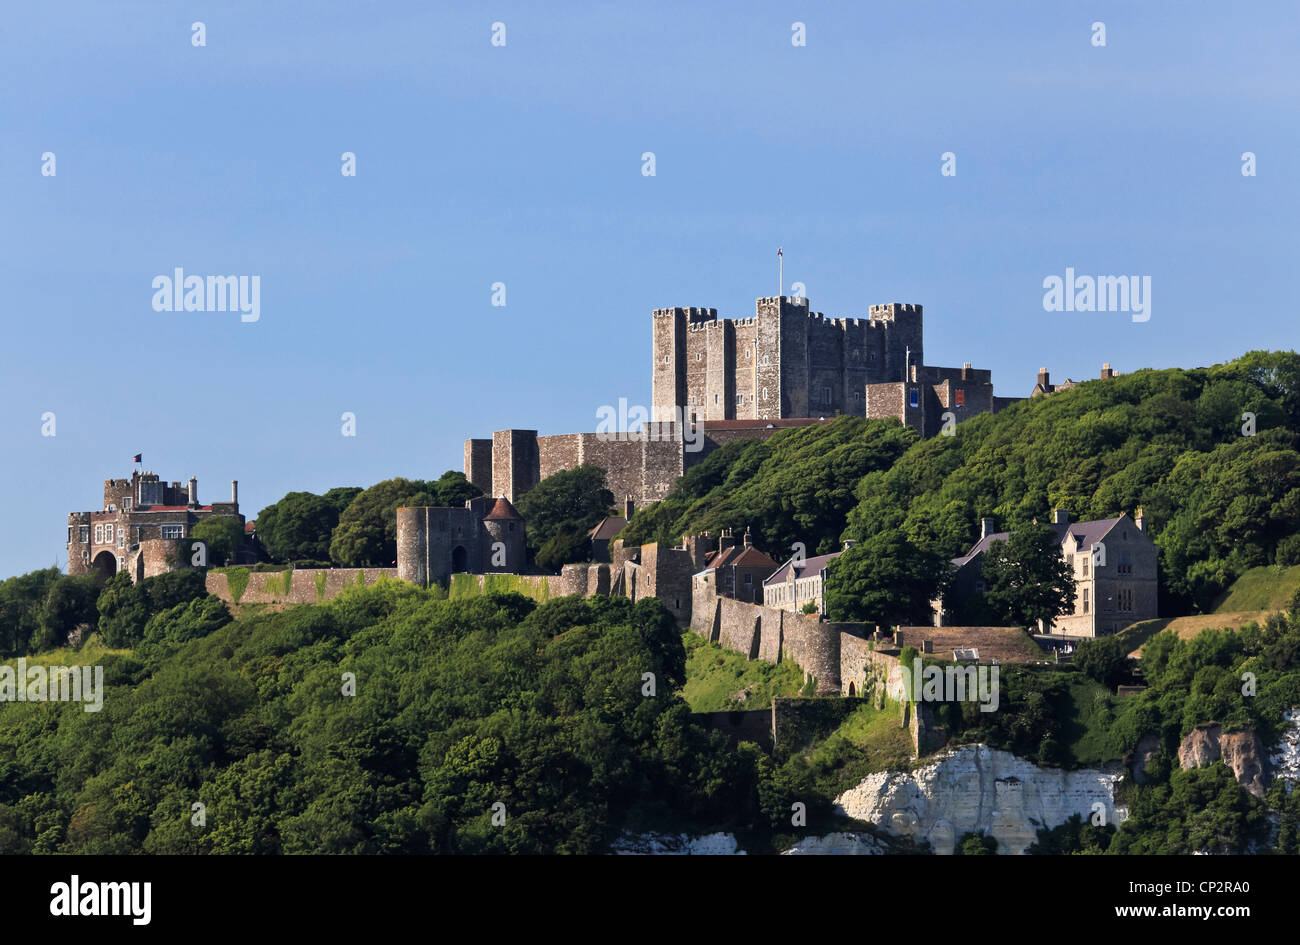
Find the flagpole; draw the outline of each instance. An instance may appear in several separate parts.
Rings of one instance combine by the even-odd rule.
[[[778,299],[782,296],[784,288],[783,281],[783,253],[781,248],[779,246],[778,251],[779,282],[778,293]]]

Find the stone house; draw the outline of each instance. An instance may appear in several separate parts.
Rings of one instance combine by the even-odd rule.
[[[778,568],[763,584],[763,601],[766,606],[801,614],[805,605],[811,602],[815,607],[814,613],[824,616],[826,612],[824,596],[827,569],[829,564],[852,545],[853,541],[846,541],[843,549],[838,552],[801,559],[799,555],[793,556]]]
[[[777,561],[753,546],[749,528],[744,533],[742,543],[738,545],[730,529],[723,531],[718,540],[718,549],[706,554],[705,569],[692,576],[696,586],[702,584],[711,589],[716,595],[753,603],[763,603],[763,582],[778,569]]]
[[[136,470],[130,479],[104,479],[103,504],[101,510],[69,513],[67,523],[68,574],[96,573],[105,578],[125,570],[136,582],[180,567],[180,559],[190,557],[184,543],[199,522],[214,516],[226,516],[238,521],[241,531],[245,530],[245,521],[238,508],[238,482],[232,480],[230,501],[199,505],[197,479],[191,476],[185,488],[180,481],[166,483],[152,472]]]
[[[1157,550],[1148,533],[1147,522],[1141,508],[1132,517],[1125,513],[1112,518],[1072,523],[1066,510],[1056,509],[1050,526],[1058,536],[1060,553],[1073,574],[1076,584],[1074,612],[1057,618],[1050,627],[1039,627],[1042,632],[1088,639],[1114,633],[1135,622],[1158,617],[1157,584]],[[981,537],[966,555],[951,560],[955,573],[947,598],[950,603],[984,591],[983,560],[993,542],[1006,541],[1012,533],[997,531],[993,518],[981,519]],[[944,601],[935,601],[936,625],[946,625],[949,614]]]

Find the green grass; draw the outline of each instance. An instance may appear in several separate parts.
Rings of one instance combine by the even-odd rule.
[[[761,709],[770,707],[773,697],[792,697],[798,695],[804,684],[804,672],[790,660],[776,666],[761,660],[749,661],[742,655],[706,641],[696,634],[688,631],[682,637],[687,654],[686,683],[682,691],[683,697],[694,712],[720,711],[730,709]],[[736,695],[746,689],[749,693],[742,702]]]
[[[1066,743],[1078,765],[1086,766],[1119,760],[1123,754],[1115,743],[1111,735],[1114,722],[1113,699],[1107,688],[1091,679],[1081,676],[1069,685],[1071,699],[1074,705],[1074,720],[1078,726],[1072,733],[1075,737]]]
[[[1242,574],[1215,604],[1214,611],[1218,613],[1226,613],[1248,611],[1284,610],[1300,587],[1300,565],[1289,567],[1274,565],[1253,568]]]
[[[227,577],[232,602],[238,604],[247,587],[251,571],[246,567],[236,566],[213,569],[219,573],[224,573]]]
[[[129,648],[123,649],[116,649],[105,647],[99,634],[94,632],[86,640],[79,650],[69,647],[63,647],[33,655],[26,655],[24,659],[28,665],[63,665],[67,666],[78,665],[92,665],[98,663],[106,656],[114,655],[119,656],[128,655],[132,652]]]
[[[327,576],[326,572],[322,570],[318,572],[314,575],[314,580],[317,593],[317,598],[318,602],[323,602],[326,588]]]
[[[912,766],[913,745],[909,729],[902,727],[902,705],[887,699],[882,709],[865,702],[852,712],[832,734],[804,752],[818,791],[832,798],[857,784],[870,773],[887,770],[905,770]]]
[[[537,581],[528,580],[519,575],[509,574],[485,574],[481,587],[477,576],[468,574],[452,574],[450,580],[448,590],[448,599],[457,600],[472,598],[488,594],[517,593],[540,602],[548,600],[551,595],[548,581],[545,577]]]

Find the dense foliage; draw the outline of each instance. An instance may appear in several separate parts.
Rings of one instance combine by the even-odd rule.
[[[243,547],[245,537],[244,530],[238,519],[227,516],[212,516],[196,524],[190,532],[190,539],[205,541],[207,548],[207,565],[212,566],[222,566],[233,562],[238,551]]]
[[[1240,574],[1254,566],[1294,560],[1300,548],[1300,355],[1290,352],[1252,352],[1234,361],[1209,368],[1150,370],[1088,383],[961,422],[953,435],[920,440],[894,422],[841,417],[828,424],[778,433],[766,442],[738,442],[722,447],[681,478],[666,500],[638,512],[625,535],[629,540],[678,540],[682,533],[752,526],[757,545],[781,560],[795,541],[805,542],[809,554],[836,550],[841,537],[863,541],[880,532],[900,529],[923,549],[947,559],[965,554],[977,538],[980,517],[994,516],[1002,528],[1015,531],[1063,506],[1078,520],[1106,518],[1143,507],[1160,551],[1162,614],[1206,608]]]
[[[809,556],[837,551],[847,512],[854,506],[854,485],[869,472],[888,469],[918,437],[893,421],[870,421],[845,415],[825,424],[781,432],[766,441],[737,441],[722,446],[684,474],[666,499],[637,511],[623,536],[629,544],[659,541],[675,546],[684,534],[710,530],[714,535],[729,527],[738,534],[751,527],[754,544],[778,560],[784,560],[799,542]]]
[[[94,577],[63,575],[55,566],[0,581],[0,657],[19,655],[61,645],[80,628],[92,630],[99,616],[95,606],[100,587]]]
[[[340,515],[329,542],[329,557],[337,564],[343,566],[392,566],[396,560],[396,508],[407,506],[462,507],[467,500],[481,494],[460,472],[448,471],[436,481],[408,480],[400,477],[380,482],[362,491],[355,496]]]
[[[298,560],[328,560],[331,537],[341,515],[354,498],[364,490],[358,487],[336,487],[321,495],[303,491],[290,492],[277,502],[261,510],[256,519],[257,536],[270,560],[283,563]]]
[[[591,465],[581,465],[572,469],[554,473],[518,497],[515,506],[525,523],[528,548],[538,566],[548,570],[556,570],[565,563],[589,560],[589,545],[586,541],[587,533],[611,512],[615,499],[607,487],[605,469]]]

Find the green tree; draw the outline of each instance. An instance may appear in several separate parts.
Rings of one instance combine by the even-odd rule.
[[[337,564],[345,566],[390,566],[396,561],[396,508],[406,506],[463,507],[465,500],[481,494],[460,472],[448,471],[435,482],[397,478],[383,481],[360,492],[349,504],[340,516],[329,545],[330,558]]]
[[[1127,655],[1129,649],[1118,637],[1109,636],[1091,640],[1085,640],[1078,645],[1072,662],[1085,674],[1113,690],[1128,676],[1133,662]]]
[[[282,562],[305,559],[316,560],[327,560],[333,531],[337,525],[342,511],[361,490],[357,489],[344,503],[308,492],[290,492],[278,501],[259,512],[256,521],[256,534],[272,561]]]
[[[214,515],[199,522],[191,529],[190,538],[196,541],[201,540],[207,543],[208,561],[209,566],[219,567],[235,561],[239,552],[244,546],[245,534],[243,527],[237,518],[223,515]],[[189,546],[188,542],[182,546],[188,550]]]
[[[13,655],[27,652],[35,636],[40,632],[42,611],[49,591],[60,579],[61,573],[56,566],[9,578],[0,582],[0,655]]]
[[[614,503],[614,496],[606,487],[605,470],[591,465],[583,465],[549,476],[520,496],[515,505],[525,523],[528,545],[534,555],[565,528],[570,543],[574,532],[585,534],[607,515]]]
[[[1008,540],[992,542],[983,560],[983,578],[986,584],[985,599],[1002,623],[1032,628],[1041,620],[1047,625],[1058,616],[1074,611],[1075,579],[1060,553],[1060,543],[1055,533],[1048,525],[1032,524],[1014,531]]]
[[[980,832],[968,832],[962,835],[954,851],[955,855],[993,855],[997,854],[998,842],[996,838]]]
[[[539,549],[535,556],[535,565],[545,571],[559,571],[562,566],[566,564],[586,561],[590,559],[591,545],[588,532],[565,522]]]
[[[946,573],[946,563],[936,554],[916,546],[897,529],[876,533],[865,541],[854,544],[830,563],[825,591],[827,611],[830,619],[838,621],[862,621],[884,625],[925,625],[931,622],[931,600],[937,596]]]
[[[70,634],[77,633],[79,639],[85,632],[93,629],[99,617],[96,603],[100,590],[96,577],[89,575],[61,575],[50,587],[42,604],[39,622],[39,632],[34,640],[33,650],[60,647],[68,641]]]
[[[133,647],[143,639],[147,623],[155,614],[206,595],[205,579],[202,572],[190,570],[168,572],[133,584],[128,574],[120,572],[107,581],[97,600],[99,616],[98,628],[106,645],[116,648]]]

